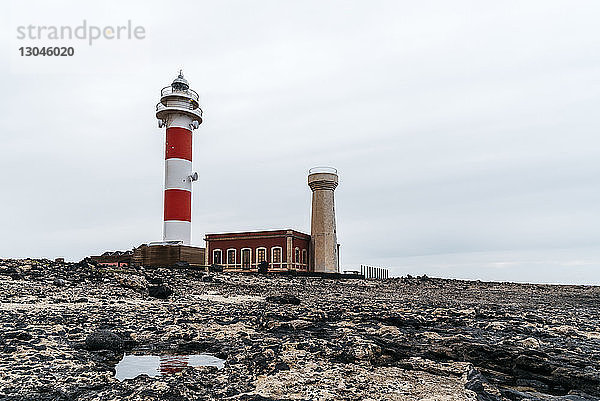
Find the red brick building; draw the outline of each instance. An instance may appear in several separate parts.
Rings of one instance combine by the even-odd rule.
[[[311,271],[309,264],[310,246],[310,235],[293,230],[272,230],[266,231],[208,234],[205,236],[206,246],[206,265],[222,265],[225,271],[257,271],[259,263],[266,261],[269,271],[285,271],[289,270],[304,271]]]

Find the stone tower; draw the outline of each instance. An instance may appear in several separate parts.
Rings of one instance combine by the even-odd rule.
[[[311,270],[316,272],[335,273],[339,272],[339,265],[335,215],[334,196],[334,191],[338,184],[338,177],[336,169],[329,167],[316,167],[309,170],[308,184],[312,191],[311,241],[310,256]]]

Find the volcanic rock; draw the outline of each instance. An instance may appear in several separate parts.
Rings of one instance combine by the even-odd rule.
[[[145,292],[147,287],[147,283],[146,279],[142,276],[134,275],[124,275],[120,276],[117,276],[116,281],[123,287],[132,289],[141,293]]]
[[[156,286],[152,286],[148,287],[148,293],[150,297],[152,297],[160,299],[167,299],[173,294],[173,290],[168,287],[165,285],[160,285]]]
[[[274,303],[284,305],[288,304],[291,305],[300,305],[300,299],[292,295],[286,294],[282,295],[267,296],[266,301],[270,303]]]
[[[107,350],[114,351],[118,351],[122,350],[124,346],[124,342],[122,338],[116,334],[108,330],[99,330],[94,332],[87,336],[85,340],[85,348],[91,351]]]
[[[212,272],[213,281],[202,281],[205,276],[195,269],[132,268],[115,270],[88,262],[70,263],[28,259],[24,260],[0,260],[0,400],[184,400],[405,400],[490,401],[503,400],[584,401],[600,399],[600,287],[496,283],[416,277],[382,280],[336,279]],[[175,373],[153,377],[141,376],[119,382],[115,377],[115,367],[125,348],[128,354],[169,356],[206,353],[225,360],[224,367],[183,367]],[[147,288],[165,286],[178,297],[167,303],[127,284],[134,278]],[[68,287],[58,291],[50,277],[68,277]],[[24,279],[12,280],[17,267]]]
[[[54,279],[53,284],[58,287],[62,287],[66,286],[67,282],[63,279],[58,278]]]

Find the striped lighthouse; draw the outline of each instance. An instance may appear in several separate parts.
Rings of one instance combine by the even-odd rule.
[[[198,174],[192,172],[192,131],[198,128],[202,121],[202,110],[199,106],[199,97],[197,93],[189,88],[189,84],[180,70],[179,76],[168,86],[162,89],[160,101],[156,107],[156,115],[159,128],[166,127],[165,166],[164,210],[163,241],[170,243],[181,243],[189,246],[191,239],[191,204],[192,182],[197,180]]]

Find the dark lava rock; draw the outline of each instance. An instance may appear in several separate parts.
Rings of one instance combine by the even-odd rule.
[[[146,275],[145,277],[147,281],[151,284],[156,285],[162,285],[163,283],[163,279],[159,277],[154,277]]]
[[[58,278],[56,278],[53,282],[54,285],[58,287],[62,287],[66,286],[67,282],[65,280]]]
[[[268,265],[266,261],[263,261],[259,263],[258,268],[258,273],[261,274],[267,274],[268,270]]]
[[[485,388],[488,383],[487,379],[477,370],[471,367],[467,373],[467,382],[464,387],[469,390],[474,391],[477,395],[477,401],[501,401],[501,398],[487,392]]]
[[[212,272],[223,272],[223,267],[222,265],[214,264],[209,266],[209,271]]]
[[[205,352],[215,346],[216,343],[210,341],[191,341],[185,342],[179,344],[177,351],[181,353],[188,353],[190,354],[200,352]],[[216,348],[219,347],[217,343]]]
[[[283,399],[279,398],[277,399],[269,397],[265,397],[260,395],[243,395],[238,399],[241,401],[286,401],[289,399]]]
[[[148,287],[148,290],[149,296],[160,299],[166,299],[173,294],[173,292],[170,288],[165,285],[158,285],[156,286],[152,286]]]
[[[286,294],[282,295],[270,296],[266,298],[266,301],[270,303],[274,303],[283,305],[285,304],[296,305],[300,305],[300,299],[292,295]]]
[[[12,353],[17,351],[17,348],[14,346],[7,345],[3,347],[2,351],[5,353]]]
[[[13,280],[23,280],[25,277],[22,272],[21,269],[15,269],[15,272],[14,272],[10,275]]]
[[[100,330],[95,332],[94,332],[87,337],[85,341],[85,348],[91,351],[108,350],[114,351],[118,351],[122,350],[124,346],[124,342],[122,338],[116,334],[108,330]]]
[[[12,332],[6,332],[4,336],[8,339],[18,339],[24,341],[28,341],[32,339],[33,337],[31,334],[25,331],[16,331]]]
[[[285,362],[281,361],[283,362],[280,362],[276,363],[271,374],[275,374],[280,371],[283,371],[290,370],[290,366]]]
[[[30,333],[26,332],[19,332],[16,338],[23,341],[30,341],[33,337]]]

